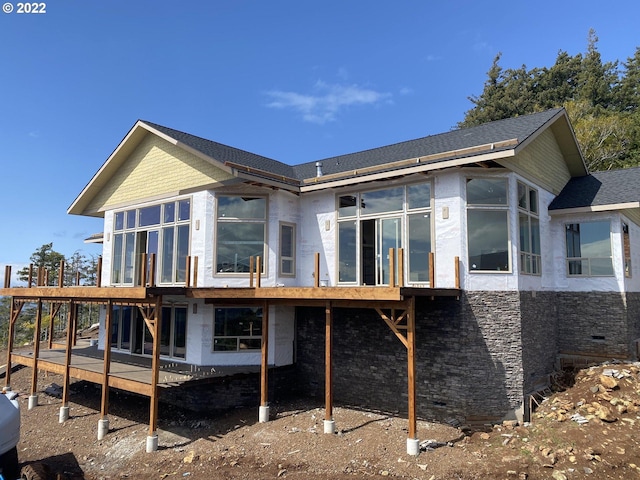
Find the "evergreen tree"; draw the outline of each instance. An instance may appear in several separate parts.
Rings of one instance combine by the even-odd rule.
[[[43,245],[32,254],[30,258],[30,262],[34,267],[33,277],[31,280],[32,285],[37,284],[37,268],[44,269],[48,272],[49,277],[49,285],[58,285],[57,281],[59,272],[60,262],[66,259],[63,255],[53,250],[53,243],[49,243]],[[26,267],[18,271],[18,276],[21,281],[29,282],[29,268]]]

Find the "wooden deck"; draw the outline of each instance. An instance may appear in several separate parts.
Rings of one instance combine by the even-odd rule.
[[[151,397],[152,373],[152,359],[148,357],[136,356],[112,351],[108,384],[112,387],[137,393]],[[158,375],[158,387],[163,388],[177,387],[189,382],[204,380],[208,378],[222,377],[242,373],[257,373],[261,370],[259,366],[237,367],[201,366],[161,360]],[[69,368],[69,375],[74,378],[102,385],[104,376],[104,352],[95,346],[80,346],[72,349],[71,361]],[[38,370],[64,375],[66,354],[64,347],[50,350],[40,350],[37,363]],[[11,356],[12,364],[19,364],[33,368],[34,358],[32,353],[12,352]]]

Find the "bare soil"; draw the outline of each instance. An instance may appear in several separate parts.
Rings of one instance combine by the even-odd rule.
[[[145,452],[149,403],[147,399],[112,390],[110,397],[109,434],[101,441],[96,440],[101,389],[87,382],[73,382],[71,394],[71,418],[63,424],[59,423],[60,398],[56,398],[54,384],[62,385],[61,376],[39,373],[39,405],[30,411],[27,407],[32,370],[24,368],[12,374],[12,387],[21,394],[22,434],[18,449],[21,464],[48,470],[50,478],[73,479],[136,479],[140,478],[173,479],[270,479],[279,478],[322,480],[367,477],[388,477],[435,480],[446,479],[640,479],[640,454],[638,428],[640,424],[640,364],[617,363],[584,369],[557,379],[563,391],[549,392],[535,412],[531,423],[526,425],[504,424],[470,430],[420,421],[417,431],[421,440],[432,440],[430,449],[415,457],[406,455],[407,419],[383,413],[343,407],[333,409],[337,434],[323,434],[324,408],[310,400],[290,401],[271,405],[271,422],[257,423],[258,408],[240,409],[216,416],[204,416],[161,404],[159,426],[159,451],[152,453]]]

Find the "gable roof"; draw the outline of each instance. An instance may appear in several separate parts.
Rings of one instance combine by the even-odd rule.
[[[470,128],[460,129],[363,151],[324,159],[294,166],[272,159],[150,122],[139,119],[68,209],[68,213],[85,214],[85,208],[147,134],[154,134],[245,181],[287,189],[296,193],[333,187],[358,182],[403,175],[443,168],[489,162],[513,156],[549,127],[557,131],[556,137],[573,175],[586,175],[587,171],[564,108],[496,121]],[[322,176],[317,176],[317,164],[321,164]]]
[[[575,211],[593,211],[616,210],[634,208],[640,208],[640,167],[595,172],[583,177],[576,177],[571,179],[556,198],[552,201],[549,207],[549,211],[559,211],[556,213],[568,213],[567,210]]]

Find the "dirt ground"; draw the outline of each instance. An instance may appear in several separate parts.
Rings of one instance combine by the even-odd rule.
[[[102,441],[97,441],[100,395],[98,386],[83,382],[72,383],[70,419],[59,425],[60,402],[54,385],[62,385],[61,376],[39,373],[39,406],[27,411],[31,369],[24,368],[12,374],[12,388],[20,393],[22,436],[17,450],[22,465],[46,465],[52,478],[70,479],[270,479],[278,478],[322,480],[367,477],[390,477],[427,480],[460,479],[640,479],[640,455],[638,427],[640,423],[640,364],[615,364],[587,368],[557,379],[567,390],[548,394],[534,413],[531,424],[489,426],[472,431],[447,425],[419,422],[418,433],[424,448],[416,458],[406,455],[407,419],[377,412],[340,407],[334,409],[337,434],[323,434],[323,405],[307,401],[293,401],[271,405],[271,422],[257,423],[258,408],[236,410],[223,415],[204,417],[161,404],[159,426],[159,451],[150,454],[145,451],[149,400],[111,390],[110,432]]]

